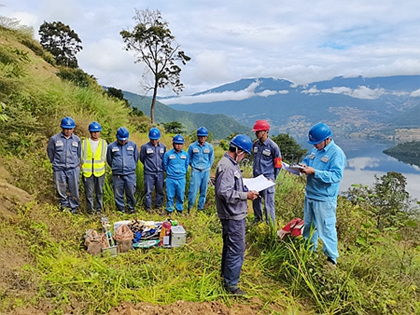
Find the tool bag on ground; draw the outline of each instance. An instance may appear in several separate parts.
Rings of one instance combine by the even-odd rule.
[[[100,254],[103,247],[103,241],[102,243],[103,235],[98,233],[95,229],[90,229],[85,232],[85,235],[84,240],[85,238],[84,244],[87,248],[87,252],[93,256]]]
[[[118,250],[120,253],[129,251],[131,249],[133,237],[134,235],[130,228],[126,225],[120,225],[117,229],[114,234],[114,238],[118,247]]]
[[[304,226],[304,222],[302,219],[298,218],[294,218],[294,219],[290,221],[287,225],[280,230],[277,231],[277,235],[282,239],[287,235],[290,235],[294,237],[297,237],[302,235]]]

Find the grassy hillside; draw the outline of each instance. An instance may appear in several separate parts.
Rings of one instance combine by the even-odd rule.
[[[100,217],[87,215],[82,205],[81,214],[75,215],[59,211],[53,191],[51,166],[44,151],[49,137],[59,131],[59,121],[66,114],[76,119],[76,134],[86,137],[88,124],[94,119],[104,125],[104,136],[112,142],[117,128],[123,125],[131,130],[131,139],[141,144],[147,141],[147,135],[136,132],[138,126],[147,122],[128,116],[128,110],[122,102],[110,100],[94,82],[87,80],[88,86],[80,87],[75,82],[63,81],[55,74],[64,71],[53,66],[52,58],[28,35],[0,27],[0,239],[0,314],[180,314],[305,314],[420,314],[420,231],[418,213],[404,213],[363,202],[363,196],[353,199],[340,197],[337,210],[340,259],[336,269],[327,269],[323,252],[313,253],[302,238],[287,238],[281,242],[276,235],[276,228],[263,225],[251,225],[253,217],[251,207],[247,221],[247,249],[240,285],[250,296],[240,299],[230,296],[223,290],[220,277],[221,245],[221,225],[215,214],[214,188],[210,187],[205,211],[176,218],[187,230],[187,244],[179,248],[155,248],[133,250],[115,257],[89,256],[83,244],[84,231],[92,228],[100,231]],[[277,225],[281,227],[294,218],[302,216],[305,179],[282,171],[278,179],[275,198]],[[110,174],[108,169],[105,187],[105,214],[111,222],[135,218],[158,221],[166,219],[157,213],[147,214],[142,205],[142,168],[139,163],[137,185],[138,206],[135,215],[121,214],[116,211],[112,194]],[[376,224],[378,216],[389,218],[389,226],[379,229]],[[251,167],[244,163],[244,177],[251,177]],[[169,145],[171,135],[163,134],[162,142]],[[216,146],[216,162],[224,151]]]

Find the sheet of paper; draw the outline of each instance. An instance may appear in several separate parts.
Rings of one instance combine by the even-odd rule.
[[[243,178],[244,185],[250,190],[261,191],[270,187],[276,185],[276,183],[267,179],[264,175],[261,175],[255,178]]]
[[[299,176],[301,175],[300,170],[305,168],[299,165],[290,165],[284,162],[282,162],[283,166],[283,169],[291,173]]]

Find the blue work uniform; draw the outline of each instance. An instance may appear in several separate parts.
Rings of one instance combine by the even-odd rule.
[[[174,211],[174,199],[176,196],[176,211],[183,211],[183,205],[185,192],[186,178],[186,174],[188,169],[189,161],[188,153],[183,150],[176,152],[175,149],[171,149],[164,154],[163,163],[163,167],[166,174],[166,199],[167,197],[166,209],[169,213]]]
[[[53,172],[54,187],[57,193],[60,206],[63,209],[68,209],[75,214],[79,205],[79,184],[81,149],[81,141],[79,137],[73,134],[68,138],[65,137],[63,133],[58,133],[50,138],[47,148],[47,152],[49,159],[52,164]],[[67,188],[69,192],[69,196],[67,196]]]
[[[245,191],[241,172],[236,161],[226,152],[217,166],[215,181],[215,189],[217,214],[221,222],[223,230],[222,234],[223,242],[221,269],[225,288],[230,291],[234,291],[238,288],[238,284],[244,259],[245,247],[245,229],[247,210],[247,192]]]
[[[136,168],[138,160],[138,149],[136,144],[132,141],[128,141],[123,145],[119,144],[117,140],[108,146],[107,153],[107,162],[110,166],[112,170],[113,188],[116,206],[118,210],[124,212],[127,206],[128,211],[132,213],[136,204],[135,194],[136,188]],[[127,200],[127,204],[125,207],[124,196],[124,192]]]
[[[156,198],[156,207],[159,208],[163,206],[163,189],[164,181],[163,158],[164,154],[166,151],[166,146],[160,142],[155,146],[151,141],[141,146],[140,151],[140,155],[139,157],[144,166],[144,176],[145,198],[145,204],[146,210],[150,210],[152,203],[152,198],[153,188],[155,188]]]
[[[188,149],[188,153],[190,161],[191,170],[190,179],[190,185],[188,193],[188,210],[190,210],[195,204],[198,191],[200,191],[198,203],[198,210],[203,210],[206,199],[206,195],[208,188],[210,177],[210,172],[212,165],[214,161],[214,150],[212,145],[206,142],[201,146],[198,141],[191,144]]]
[[[311,242],[315,251],[318,244],[318,236],[323,241],[323,252],[335,262],[339,255],[338,252],[336,225],[336,216],[337,198],[341,181],[346,163],[346,158],[343,150],[332,141],[326,147],[319,151],[315,148],[311,150],[310,154],[303,159],[302,163],[315,169],[315,173],[307,176],[307,180],[304,207],[304,227],[303,236],[309,240],[312,225],[315,229],[313,232]]]
[[[253,165],[253,177],[257,177],[260,175],[264,175],[269,180],[275,182],[280,171],[280,165],[275,165],[275,159],[281,159],[281,153],[277,144],[268,137],[264,142],[258,140],[254,142],[252,150],[254,158]],[[264,198],[265,206],[264,212],[267,224],[270,222],[275,223],[275,212],[274,201],[275,185],[259,192],[260,197],[253,201],[254,221],[263,221],[262,202]]]

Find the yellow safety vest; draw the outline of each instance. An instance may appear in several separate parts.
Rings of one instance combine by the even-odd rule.
[[[96,177],[102,176],[105,172],[106,150],[106,141],[101,138],[94,156],[93,157],[91,145],[89,139],[84,139],[82,142],[82,173],[84,177],[91,177],[92,173]]]

